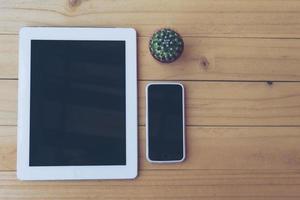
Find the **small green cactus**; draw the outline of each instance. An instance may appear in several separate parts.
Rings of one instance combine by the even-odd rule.
[[[154,33],[150,41],[149,46],[150,51],[153,57],[159,61],[165,63],[170,63],[174,61],[181,56],[182,53],[184,48],[184,43],[181,37],[178,33],[173,30],[165,28],[163,28]]]

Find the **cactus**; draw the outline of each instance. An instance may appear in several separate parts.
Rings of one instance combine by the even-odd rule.
[[[184,43],[180,35],[176,32],[170,29],[164,28],[163,28],[154,33],[149,43],[149,49],[153,57],[159,61],[163,63],[170,63],[174,61],[181,56],[182,53],[184,48]]]

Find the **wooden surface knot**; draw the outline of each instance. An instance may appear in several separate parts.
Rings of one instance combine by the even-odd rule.
[[[208,60],[205,56],[201,56],[199,60],[200,60],[199,63],[201,68],[205,69],[203,70],[208,70],[209,64],[210,64]]]
[[[273,85],[273,81],[267,81],[268,86],[272,86]]]

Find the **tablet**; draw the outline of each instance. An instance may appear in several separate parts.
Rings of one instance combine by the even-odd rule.
[[[137,84],[136,61],[136,33],[134,29],[120,28],[69,28],[27,27],[21,29],[19,40],[19,75],[18,120],[17,176],[20,180],[54,180],[77,179],[129,179],[137,177]]]

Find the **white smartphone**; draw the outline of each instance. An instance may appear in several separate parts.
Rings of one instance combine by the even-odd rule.
[[[185,157],[185,132],[184,89],[183,85],[179,83],[169,82],[156,82],[150,83],[146,86],[146,156],[149,162],[158,163],[175,163],[184,161]]]

